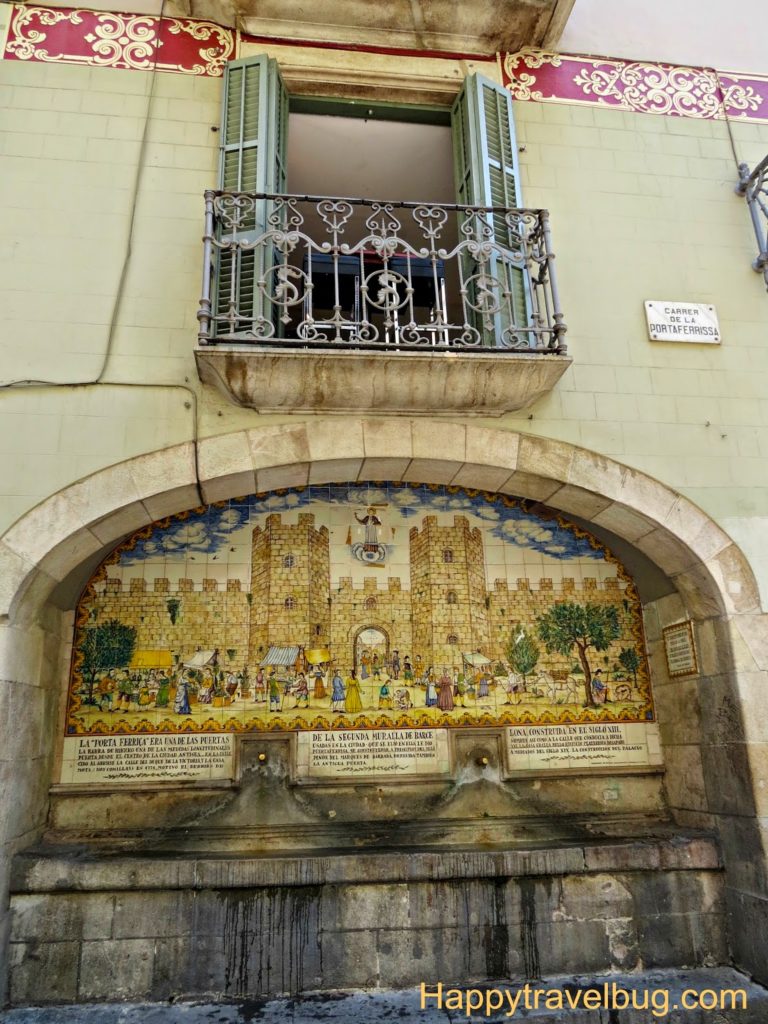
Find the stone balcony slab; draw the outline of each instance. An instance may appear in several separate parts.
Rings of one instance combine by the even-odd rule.
[[[347,413],[364,410],[375,414],[498,416],[528,407],[550,391],[572,363],[570,356],[519,353],[401,352],[390,354],[381,352],[320,350],[281,351],[253,345],[218,345],[195,350],[200,380],[213,386],[232,403],[261,412],[304,412]]]

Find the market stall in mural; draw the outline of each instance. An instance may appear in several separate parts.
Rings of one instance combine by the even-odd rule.
[[[517,499],[441,486],[386,484],[318,486],[251,496],[198,508],[144,528],[118,547],[93,575],[79,602],[66,722],[67,736],[243,732],[258,730],[353,730],[648,722],[654,717],[638,599],[632,582],[616,559],[594,539],[556,514]]]

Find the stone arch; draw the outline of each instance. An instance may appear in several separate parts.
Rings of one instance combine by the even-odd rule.
[[[51,753],[39,739],[52,731],[61,666],[71,638],[70,621],[55,611],[50,595],[82,567],[131,532],[158,519],[202,503],[253,492],[343,480],[394,479],[446,484],[512,494],[542,503],[614,533],[648,556],[671,580],[677,591],[667,610],[672,617],[687,617],[699,623],[702,649],[701,722],[698,733],[677,744],[668,778],[670,801],[680,821],[718,828],[724,852],[732,910],[744,924],[734,936],[734,958],[760,975],[767,943],[755,933],[768,904],[767,833],[758,819],[768,813],[762,785],[768,778],[768,725],[742,709],[763,706],[768,662],[768,616],[762,615],[756,582],[748,561],[726,533],[692,502],[661,482],[616,461],[567,443],[498,429],[423,419],[408,421],[343,417],[239,431],[200,441],[196,458],[191,442],[152,452],[96,473],[61,490],[22,516],[0,539],[0,622],[4,635],[2,678],[26,690],[25,698],[2,695],[11,710],[15,699],[27,715],[8,713],[0,718],[8,732],[0,740],[14,769],[15,803],[2,836],[7,854],[32,841],[44,825]],[[649,633],[652,663],[662,666],[661,637]],[[702,807],[686,803],[686,793],[699,789],[705,794]],[[717,707],[728,703],[736,712],[725,724],[717,717]],[[718,742],[704,742],[709,728]]]
[[[373,630],[383,636],[385,640],[385,656],[389,655],[391,644],[391,637],[389,629],[378,622],[369,621],[364,624],[350,630],[350,634],[352,649],[352,659],[356,673],[358,669],[357,654],[357,646],[358,640],[362,633],[368,630]]]
[[[608,458],[567,443],[509,431],[418,419],[405,426],[402,421],[338,418],[291,426],[269,426],[200,440],[197,477],[193,444],[185,443],[143,455],[98,472],[59,491],[27,512],[0,537],[0,616],[14,621],[27,605],[32,612],[70,571],[126,534],[160,518],[203,503],[258,491],[343,480],[398,479],[450,484],[515,495],[544,503],[609,530],[636,546],[671,578],[693,613],[759,613],[758,589],[749,563],[727,534],[694,504],[673,489],[639,471]],[[441,436],[440,458],[434,452],[434,436]]]

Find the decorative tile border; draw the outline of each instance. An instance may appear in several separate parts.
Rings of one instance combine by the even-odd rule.
[[[515,99],[548,102],[579,103],[628,111],[708,119],[732,118],[768,124],[768,78],[719,73],[711,69],[682,67],[665,64],[575,57],[537,50],[524,50],[517,53],[502,55],[502,80]]]
[[[665,64],[576,57],[536,50],[501,54],[502,79],[515,99],[584,104],[637,112],[710,119],[732,118],[768,124],[768,77],[718,73],[712,69],[681,67]],[[239,55],[239,33],[212,22],[131,14],[14,4],[1,59],[79,64],[85,66],[145,70],[155,67],[161,71],[220,78],[225,63]]]
[[[221,77],[225,63],[235,57],[236,33],[211,22],[130,14],[71,9],[57,9],[15,4],[2,59],[76,64],[87,66],[139,70],[149,70],[156,66],[158,70],[192,75]]]

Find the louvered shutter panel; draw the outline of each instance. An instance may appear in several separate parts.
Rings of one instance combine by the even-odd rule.
[[[503,87],[477,74],[470,74],[466,79],[452,110],[452,125],[454,156],[454,170],[458,203],[468,205],[515,208],[521,205],[516,141],[510,95]],[[493,337],[486,332],[486,344],[498,344],[504,330],[511,327],[524,328],[528,321],[528,302],[524,272],[512,269],[506,282],[511,293],[510,308],[503,308],[494,318]],[[491,215],[494,239],[500,245],[516,251],[518,246],[503,214]],[[498,258],[492,258],[490,272],[504,281],[505,271]],[[464,277],[470,277],[473,272],[471,261],[464,260]],[[524,340],[526,334],[522,332],[517,337]]]
[[[283,193],[286,184],[285,161],[288,109],[288,99],[276,61],[263,55],[230,62],[225,68],[221,139],[219,187],[222,191]],[[218,335],[251,331],[260,334],[260,325],[271,322],[271,307],[258,285],[271,266],[272,256],[266,245],[249,251],[222,250],[218,264],[215,311],[218,317],[226,317],[232,307],[241,319],[235,323],[219,320],[216,327]],[[252,212],[241,220],[236,232],[221,236],[221,240],[252,241],[266,230],[269,202],[257,201]]]

